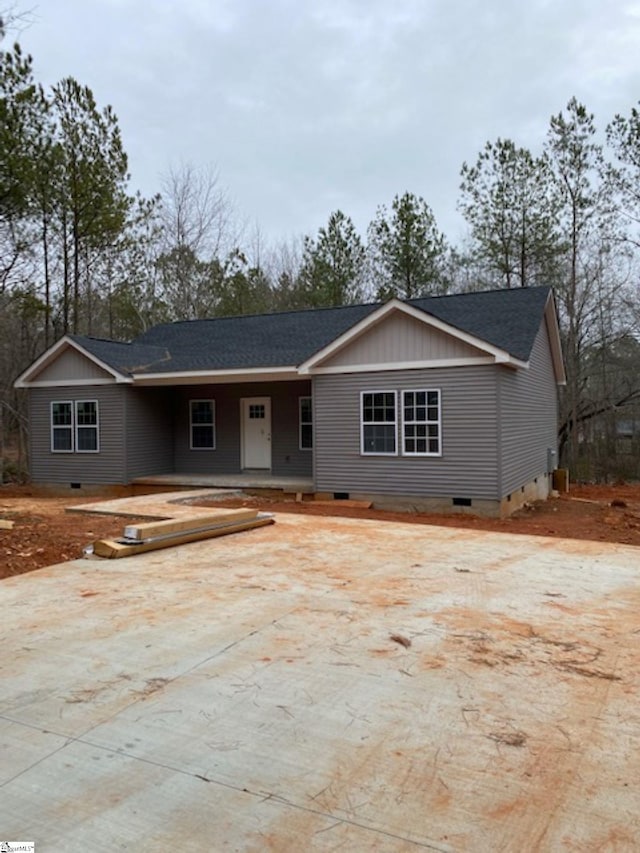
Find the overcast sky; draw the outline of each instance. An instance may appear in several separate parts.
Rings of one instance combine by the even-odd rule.
[[[425,197],[443,231],[455,242],[465,231],[456,210],[461,163],[474,161],[485,142],[501,136],[538,151],[552,114],[560,111],[574,94],[588,106],[603,129],[615,112],[629,113],[640,97],[640,0],[152,0],[41,0],[39,5],[18,4],[17,10],[33,8],[32,25],[19,36],[23,47],[34,55],[36,77],[48,86],[68,75],[91,87],[100,107],[111,103],[119,119],[132,177],[132,187],[148,195],[159,190],[160,174],[181,161],[216,168],[243,218],[256,223],[270,241],[316,231],[338,207],[351,217],[363,234],[378,205],[407,190]]]

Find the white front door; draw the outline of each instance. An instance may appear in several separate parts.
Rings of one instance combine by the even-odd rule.
[[[242,398],[241,403],[242,429],[242,469],[271,469],[271,397],[257,397],[255,398]]]

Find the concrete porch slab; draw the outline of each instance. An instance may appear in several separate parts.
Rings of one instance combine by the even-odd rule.
[[[216,850],[479,851],[631,850],[640,848],[640,810],[636,783],[640,767],[639,550],[628,546],[496,534],[466,530],[280,514],[274,527],[118,561],[75,561],[1,582],[3,646],[0,685],[0,826],[5,837],[35,839],[37,850]]]
[[[200,488],[204,487],[217,488],[275,490],[292,493],[299,492],[308,494],[315,491],[312,478],[290,477],[282,477],[274,476],[266,472],[247,472],[226,475],[218,474],[173,474],[155,475],[137,478],[133,482],[134,486],[138,485],[160,487]]]

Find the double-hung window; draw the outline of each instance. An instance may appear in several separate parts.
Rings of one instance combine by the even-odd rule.
[[[200,450],[215,449],[216,440],[215,429],[215,401],[211,399],[190,400],[190,448],[193,450]]]
[[[313,447],[313,422],[312,397],[299,397],[299,446],[300,450],[311,450]]]
[[[441,415],[440,390],[403,390],[402,395],[403,416],[402,429],[402,454],[408,456],[441,455]]]
[[[400,451],[403,456],[440,456],[442,452],[441,394],[439,389],[361,392],[361,454],[366,455],[397,455],[398,432],[400,437]],[[402,413],[400,425],[397,411],[398,407]]]
[[[51,452],[82,453],[99,453],[99,425],[98,404],[97,400],[79,400],[77,401],[55,401],[51,403]]]
[[[76,452],[97,452],[99,448],[98,445],[98,406],[97,401],[76,401],[75,406],[75,424]]]
[[[51,403],[51,448],[52,452],[73,452],[74,447],[73,422],[73,403],[69,401]]]
[[[396,391],[361,392],[361,453],[367,455],[396,455],[397,451]]]

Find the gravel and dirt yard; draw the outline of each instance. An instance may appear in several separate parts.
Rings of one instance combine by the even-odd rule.
[[[343,506],[337,501],[331,505],[270,498],[242,498],[225,500],[221,507],[249,506],[268,511],[371,519],[383,522],[417,523],[489,531],[619,543],[640,546],[640,484],[573,486],[569,495],[536,504],[503,520],[467,515],[444,515],[366,510]],[[121,534],[124,524],[133,521],[116,517],[82,516],[65,512],[65,508],[90,501],[81,496],[51,497],[40,494],[31,486],[2,486],[0,490],[0,519],[14,521],[12,529],[0,529],[0,579],[80,557],[84,546],[97,539]]]

